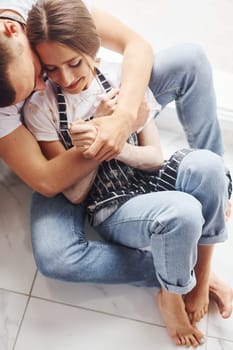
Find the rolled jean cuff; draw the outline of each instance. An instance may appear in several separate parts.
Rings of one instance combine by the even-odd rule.
[[[195,286],[196,284],[196,280],[194,272],[192,277],[191,275],[191,277],[188,283],[184,286],[169,284],[168,282],[164,282],[160,277],[161,276],[157,276],[158,281],[159,280],[161,287],[167,290],[168,292],[177,294],[182,295],[184,295],[190,292]]]
[[[217,243],[221,243],[225,242],[228,238],[228,232],[227,228],[224,228],[220,233],[213,235],[207,236],[203,236],[199,239],[198,244],[201,245],[212,245]]]

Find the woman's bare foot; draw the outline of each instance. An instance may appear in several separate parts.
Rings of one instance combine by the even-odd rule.
[[[231,316],[233,308],[232,304],[233,302],[233,289],[225,282],[219,279],[215,274],[211,273],[210,280],[209,291],[210,295],[217,304],[221,315],[224,318],[228,318]]]
[[[209,301],[209,282],[208,280],[199,284],[199,283],[186,295],[184,297],[185,308],[190,321],[193,325],[200,321],[208,311]]]
[[[185,310],[185,305],[182,296],[177,294],[167,292],[167,291],[163,289],[157,294],[157,299],[159,307],[161,313],[166,327],[169,334],[174,341],[176,345],[191,346],[196,347],[204,343],[204,335],[194,326],[190,322],[187,314]]]

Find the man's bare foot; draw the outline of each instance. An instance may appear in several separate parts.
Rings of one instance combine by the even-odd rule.
[[[166,327],[169,334],[174,341],[176,345],[191,346],[196,347],[204,343],[204,335],[194,326],[190,322],[187,314],[185,310],[185,305],[182,296],[177,294],[167,292],[167,291],[163,289],[157,294],[157,299],[159,307],[161,313]]]
[[[193,290],[184,297],[185,307],[191,323],[195,324],[197,322],[206,314],[208,310],[209,300],[209,296],[217,303],[219,311],[223,318],[228,318],[231,316],[233,309],[233,289],[225,282],[221,280],[213,273],[211,273],[210,276],[209,284],[203,283],[200,287],[195,286]]]
[[[210,279],[209,292],[212,299],[217,303],[220,313],[223,318],[228,318],[231,316],[233,308],[232,304],[233,302],[233,289],[225,282],[219,279],[215,274],[211,273]]]

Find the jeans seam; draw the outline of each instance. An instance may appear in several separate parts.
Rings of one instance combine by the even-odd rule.
[[[71,227],[72,237],[76,239],[78,238],[78,244],[81,244],[86,243],[86,239],[84,237],[80,237],[80,235],[79,231],[76,231],[75,226],[76,228],[74,217],[75,219],[75,206],[72,206],[71,215],[71,219],[72,223]]]
[[[114,222],[111,222],[111,226],[120,224],[130,222],[130,223],[133,222],[139,222],[137,221],[142,222],[153,222],[157,221],[156,222],[161,228],[165,228],[165,225],[161,224],[161,222],[157,219],[152,219],[148,218],[148,219],[130,218],[132,219],[122,219],[120,222],[119,220]],[[102,227],[106,227],[110,225],[107,222],[105,225],[104,221],[100,226]]]
[[[174,88],[167,89],[160,93],[156,95],[155,94],[155,99],[156,99],[165,94],[168,93],[175,91],[176,94],[176,96],[179,90],[179,86],[176,87],[172,87]],[[173,100],[174,99],[170,100],[173,101]],[[169,103],[168,101],[167,105]]]

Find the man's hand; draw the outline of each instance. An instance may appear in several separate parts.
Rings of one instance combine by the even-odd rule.
[[[102,112],[110,110],[114,112],[110,115],[94,118],[93,120],[86,122],[78,120],[72,124],[71,130],[71,134],[73,145],[80,148],[86,158],[94,159],[100,162],[105,160],[108,161],[116,157],[121,152],[124,145],[130,135],[135,129],[134,121],[133,123],[134,118],[126,113],[122,115],[117,114],[114,110],[117,102],[115,99],[115,103],[111,104],[111,97],[110,92],[106,99],[101,104]],[[147,118],[149,111],[147,103],[144,100],[139,108],[137,121],[145,122]],[[109,106],[105,105],[110,102]]]
[[[127,124],[122,118],[118,118],[112,115],[113,116],[108,116],[96,118],[91,121],[86,122],[78,120],[72,124],[71,130],[71,134],[73,145],[79,148],[83,153],[86,158],[91,158],[96,160],[100,162],[104,160],[109,160],[117,156],[121,151],[125,143],[131,132]]]
[[[135,126],[133,122],[133,117],[126,114],[122,116],[116,115],[116,111],[110,116],[97,118],[93,119],[90,123],[96,127],[98,131],[97,136],[94,143],[84,152],[84,156],[88,158],[93,158],[98,161],[102,161],[104,160],[108,161],[118,156],[122,150],[128,138],[133,131],[135,131]],[[137,121],[144,124],[147,119],[150,110],[149,110],[147,102],[144,100],[141,104],[138,111],[138,116]]]
[[[97,135],[95,140],[93,144],[84,152],[84,156],[88,158],[92,158],[98,161],[102,161],[104,160],[108,161],[116,157],[121,151],[125,143],[131,132],[129,125],[123,118],[118,118],[113,115],[111,116],[102,117],[94,119],[90,122],[93,125],[97,128]]]
[[[79,119],[72,123],[70,130],[70,131],[72,142],[72,144],[78,148],[82,152],[84,152],[94,143],[97,136],[98,131],[96,126],[92,125],[88,122]]]

